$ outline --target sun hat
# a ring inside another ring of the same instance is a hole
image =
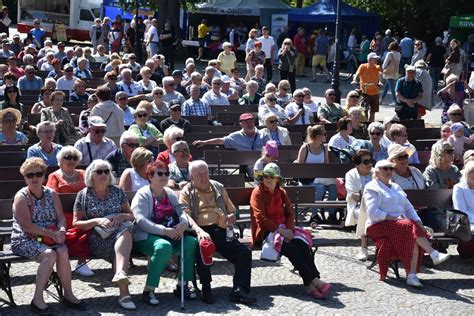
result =
[[[215,244],[214,244],[212,240],[202,239],[199,242],[199,249],[201,256],[201,257],[203,264],[208,266],[213,264],[213,256],[216,250]]]
[[[230,77],[226,75],[223,75],[221,78],[222,83],[230,83],[231,81]]]
[[[375,169],[380,169],[386,167],[392,167],[392,168],[396,165],[388,160],[379,160],[375,165]]]
[[[416,71],[416,67],[411,65],[407,65],[406,64],[405,69],[406,72],[411,71]]]
[[[412,148],[400,145],[401,144],[390,144],[388,148],[388,156],[389,154],[388,160],[391,161],[396,158],[400,155],[404,153],[408,154],[409,158],[410,157],[413,155],[414,151]]]
[[[263,175],[282,178],[281,176],[280,167],[275,163],[270,163],[266,165],[263,170]]]
[[[266,155],[270,157],[277,158],[278,158],[279,153],[278,150],[278,145],[276,141],[274,140],[271,140],[267,141],[264,147]]]
[[[470,158],[473,157],[474,157],[474,150],[470,149],[465,152],[463,156],[463,161],[465,165],[468,161],[473,160],[474,160],[474,158]]]
[[[4,116],[9,114],[14,116],[16,120],[16,125],[17,125],[21,123],[22,116],[20,111],[14,108],[7,108],[1,111],[0,112],[0,125],[3,118]]]
[[[107,126],[105,122],[102,117],[98,116],[93,116],[89,118],[88,121],[90,127],[105,127]]]

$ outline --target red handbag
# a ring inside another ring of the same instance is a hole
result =
[[[90,258],[91,254],[90,253],[90,247],[89,243],[88,238],[92,230],[86,231],[76,228],[71,228],[66,231],[65,243],[68,249],[69,256],[79,258]]]

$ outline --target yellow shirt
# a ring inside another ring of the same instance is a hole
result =
[[[237,61],[235,54],[231,51],[228,55],[223,51],[218,55],[217,59],[220,63],[220,70],[230,76],[231,74],[231,69],[235,68],[234,67],[234,63]]]
[[[204,24],[200,24],[198,27],[198,38],[205,38],[208,32],[208,26]]]

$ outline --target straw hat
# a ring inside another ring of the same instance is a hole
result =
[[[21,123],[22,117],[21,112],[18,110],[14,108],[7,108],[1,111],[0,112],[0,124],[5,115],[12,116],[16,119],[16,125],[18,125]]]
[[[391,161],[396,158],[400,155],[404,153],[409,155],[407,156],[411,157],[413,155],[414,151],[412,148],[400,145],[401,144],[391,144],[388,148],[388,156],[389,154],[388,160]]]

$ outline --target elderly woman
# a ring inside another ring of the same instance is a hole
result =
[[[91,71],[88,69],[87,68],[88,62],[87,58],[83,57],[79,57],[77,61],[77,66],[74,70],[74,76],[77,78],[85,80],[91,79],[92,77]]]
[[[259,87],[257,82],[253,80],[251,80],[247,82],[246,89],[247,93],[246,93],[239,99],[238,103],[241,105],[252,105],[259,104],[259,102],[262,97],[261,95],[257,93],[257,91]]]
[[[21,189],[15,196],[13,203],[13,225],[11,239],[11,249],[13,254],[32,259],[39,263],[35,284],[35,292],[30,307],[33,313],[44,315],[53,313],[52,309],[45,303],[43,294],[55,265],[64,290],[64,297],[61,301],[65,306],[78,310],[85,310],[85,304],[77,299],[72,291],[71,282],[71,270],[67,248],[65,244],[66,223],[59,197],[53,190],[42,186],[47,167],[41,158],[32,158],[27,160],[20,166],[20,171],[24,178],[27,186]]]
[[[42,100],[34,104],[32,108],[31,109],[31,113],[33,114],[37,114],[41,113],[41,110],[48,107],[52,105],[51,102],[51,95],[54,91],[54,90],[44,87],[40,90],[40,97]]]
[[[392,115],[384,117],[383,122],[384,133],[380,141],[381,141],[381,145],[383,145],[386,149],[393,141],[390,137],[389,132],[392,125],[392,124],[401,122],[396,113]]]
[[[344,112],[345,111],[348,115],[351,108],[358,108],[360,111],[360,122],[364,123],[368,121],[366,115],[365,110],[360,104],[360,94],[356,90],[353,90],[349,91],[346,97],[346,104],[343,108]]]
[[[125,192],[130,191],[136,191],[142,187],[147,185],[148,183],[146,172],[148,166],[153,160],[153,153],[150,151],[142,147],[139,147],[133,151],[130,159],[130,163],[133,168],[127,168],[121,175],[119,183],[119,187]]]
[[[407,285],[417,287],[423,287],[416,274],[418,272],[425,251],[430,255],[435,265],[443,262],[450,257],[446,254],[441,254],[432,248],[428,239],[428,235],[418,215],[401,187],[391,181],[393,174],[394,164],[387,160],[381,160],[375,164],[374,179],[365,186],[363,195],[366,211],[366,227],[367,236],[371,238],[379,249],[377,259],[379,266],[380,279],[384,280],[387,274],[390,259],[395,257],[400,259],[407,274]]]
[[[111,91],[111,100],[113,100],[115,99],[115,95],[122,89],[117,84],[118,77],[117,72],[113,71],[109,71],[104,75],[104,79],[106,83],[103,85],[109,87]]]
[[[184,141],[176,141],[171,148],[171,152],[175,160],[168,165],[170,173],[170,178],[168,182],[168,186],[172,188],[181,189],[189,182],[190,178],[189,172],[188,168],[190,160],[190,152],[188,144]]]
[[[321,164],[325,164],[329,163],[328,150],[327,145],[323,144],[326,142],[326,131],[324,125],[313,125],[307,127],[307,135],[306,142],[300,148],[298,154],[297,163],[306,163],[311,164],[316,163]],[[312,185],[315,187],[315,200],[321,201],[323,199],[327,191],[329,201],[333,201],[337,199],[336,178],[316,178],[314,179],[300,179],[301,184]],[[332,207],[328,209],[330,219],[335,221],[336,217],[335,211]],[[317,215],[314,211],[313,218]]]
[[[409,157],[414,153],[411,149],[406,147],[399,144],[391,144],[388,149],[388,153],[389,155],[388,160],[394,164],[394,171],[391,180],[395,183],[399,185],[403,190],[412,189],[425,189],[425,181],[423,175],[420,170],[415,167],[409,165]]]
[[[55,141],[61,144],[72,145],[77,141],[80,136],[76,130],[72,119],[66,107],[62,107],[65,100],[65,95],[63,91],[54,91],[51,96],[51,107],[46,108],[41,111],[41,121],[49,121],[55,124],[56,132],[55,137]]]
[[[289,133],[287,129],[279,125],[279,117],[274,113],[268,113],[265,117],[263,126],[267,126],[261,130],[262,132],[267,135],[270,140],[275,140],[279,146],[284,145],[291,145],[291,139]]]
[[[224,42],[222,45],[223,50],[217,57],[217,59],[220,63],[220,69],[221,71],[229,76],[231,75],[231,70],[237,68],[237,59],[234,52],[231,50],[232,46],[232,44],[228,42]]]
[[[288,122],[288,116],[285,111],[281,106],[277,104],[277,96],[273,93],[266,93],[264,99],[265,100],[264,104],[258,107],[258,117],[260,126],[265,126],[265,118],[270,114],[275,114],[278,118],[279,123],[282,125],[286,125]]]
[[[151,103],[153,108],[153,115],[169,116],[169,109],[168,105],[163,99],[164,92],[163,88],[159,87],[157,87],[153,89],[152,94],[153,99]]]
[[[144,92],[152,91],[158,86],[156,82],[155,81],[150,79],[152,75],[152,72],[150,68],[146,66],[143,66],[140,70],[140,74],[142,78],[138,83],[141,87]]]
[[[69,101],[74,102],[87,102],[88,98],[90,94],[86,92],[86,84],[83,80],[79,79],[78,79],[74,82],[73,87],[73,91],[69,97]]]
[[[62,145],[53,142],[55,131],[55,125],[48,121],[45,121],[38,124],[36,128],[36,133],[40,141],[36,144],[29,147],[27,153],[27,158],[36,157],[43,159],[47,166],[56,166],[58,163],[56,156],[61,149],[62,149]]]
[[[261,184],[253,189],[250,200],[251,212],[252,244],[259,247],[265,239],[270,235],[273,240],[278,240],[275,244],[275,249],[288,258],[301,277],[306,288],[306,292],[311,296],[317,299],[323,299],[327,297],[331,289],[331,285],[320,280],[320,275],[315,265],[313,256],[311,252],[312,240],[303,229],[295,226],[295,213],[287,193],[281,186],[282,179],[278,165],[274,163],[268,163],[263,170],[263,177]]]
[[[470,224],[471,232],[474,233],[474,161],[468,161],[465,165],[462,172],[462,178],[460,182],[454,186],[452,198],[453,204],[454,209],[462,211],[468,215]],[[462,258],[469,258],[473,256],[472,246],[470,249],[464,249],[464,244],[461,242],[458,247],[458,252]],[[468,243],[472,245],[472,240]]]
[[[395,123],[391,125],[389,132],[390,139],[392,140],[392,143],[398,144],[403,146],[409,149],[412,153],[409,158],[408,163],[412,164],[416,164],[420,163],[420,162],[416,148],[410,143],[409,144],[408,138],[407,131],[405,126],[400,124]]]
[[[468,88],[467,83],[460,81],[459,77],[451,73],[445,80],[446,82],[446,86],[438,91],[437,95],[441,100],[443,107],[441,119],[442,123],[448,122],[448,110],[452,104],[457,104],[462,110],[464,102],[469,96],[466,91]]]
[[[463,110],[460,106],[456,104],[452,104],[449,108],[447,112],[447,113],[449,120],[449,121],[445,123],[450,123],[451,125],[455,123],[461,123],[464,127],[464,136],[469,137],[471,134],[470,129],[471,131],[470,126],[467,122],[463,121],[462,122],[463,114]]]
[[[426,109],[431,110],[434,104],[433,98],[433,86],[432,79],[429,73],[429,67],[427,63],[422,59],[415,62],[414,66],[416,67],[416,74],[415,78],[421,82],[422,87],[423,91],[422,98],[417,102],[423,107],[419,107],[418,116],[417,118],[419,119],[426,114]]]
[[[21,113],[17,109],[11,108],[6,108],[0,112],[0,120],[2,128],[0,132],[0,145],[9,145],[28,144],[28,138],[21,132],[17,131],[17,126],[19,126],[21,122]]]
[[[378,122],[371,122],[368,127],[367,130],[369,134],[369,139],[373,147],[373,160],[376,162],[380,160],[387,159],[388,157],[387,149],[384,145],[383,147],[381,140],[383,136],[384,132],[384,128],[382,124]]]
[[[278,91],[276,94],[277,100],[277,104],[284,108],[287,105],[292,102],[293,98],[291,92],[292,91],[288,80],[280,80],[277,87]]]
[[[138,141],[141,146],[145,147],[153,152],[156,157],[159,151],[158,147],[160,142],[163,137],[160,131],[152,124],[148,122],[148,112],[142,103],[143,101],[137,106],[134,112],[135,123],[130,126],[129,130],[137,136]]]
[[[328,143],[329,148],[333,147],[339,149],[343,149],[350,145],[355,141],[354,137],[350,135],[353,129],[352,127],[352,123],[351,119],[346,117],[341,117],[336,124],[338,133],[331,137]]]
[[[80,191],[77,195],[74,208],[73,226],[86,231],[92,230],[89,236],[90,251],[94,256],[114,263],[115,273],[112,282],[118,285],[120,293],[118,301],[121,307],[127,310],[135,310],[136,307],[130,296],[128,286],[130,282],[127,275],[132,245],[132,238],[133,224],[130,225],[134,218],[132,213],[125,193],[119,188],[113,185],[115,181],[111,171],[111,166],[108,162],[98,159],[92,162],[87,168],[85,172],[85,183],[87,187]],[[104,238],[100,235],[95,227],[104,228],[115,228],[108,237]]]
[[[265,85],[265,88],[262,94],[264,96],[267,94],[275,94],[277,91],[277,87],[271,82],[270,82]],[[263,98],[261,98],[258,105],[261,106],[265,104],[266,102],[267,101]]]
[[[363,114],[365,114],[363,110],[360,109],[362,108],[357,107],[353,107],[349,109],[348,113],[349,117],[351,120],[352,132],[352,136],[357,139],[367,139],[368,135],[367,129],[366,125],[361,123],[361,118]]]
[[[346,196],[347,206],[347,214],[345,222],[345,226],[350,226],[357,225],[357,221],[360,215],[360,210],[362,198],[362,194],[367,183],[369,183],[372,179],[372,170],[374,162],[370,151],[366,149],[359,149],[351,159],[356,166],[345,174],[345,186],[347,194]],[[368,259],[367,238],[363,232],[361,234],[361,227],[357,227],[357,233],[361,238],[361,248],[356,258],[359,260],[364,261]]]
[[[166,165],[160,160],[149,165],[146,172],[149,183],[138,191],[132,201],[132,209],[135,215],[137,226],[134,233],[134,249],[150,257],[148,273],[142,298],[146,304],[153,305],[158,305],[159,301],[156,297],[155,290],[159,284],[161,275],[173,253],[178,253],[181,245],[180,239],[184,237],[184,278],[185,282],[194,280],[195,253],[197,246],[197,241],[195,237],[183,235],[184,231],[189,227],[187,214],[180,208],[177,196],[167,185],[170,173]],[[185,284],[185,298],[197,298],[196,294]],[[173,294],[179,295],[181,289],[179,283]]]
[[[167,148],[166,151],[163,151],[158,155],[157,160],[161,161],[166,165],[168,166],[171,162],[175,161],[175,158],[172,153],[171,150],[173,144],[178,141],[182,141],[184,138],[184,130],[178,127],[174,126],[170,126],[169,128],[165,130],[163,137],[163,142]]]

